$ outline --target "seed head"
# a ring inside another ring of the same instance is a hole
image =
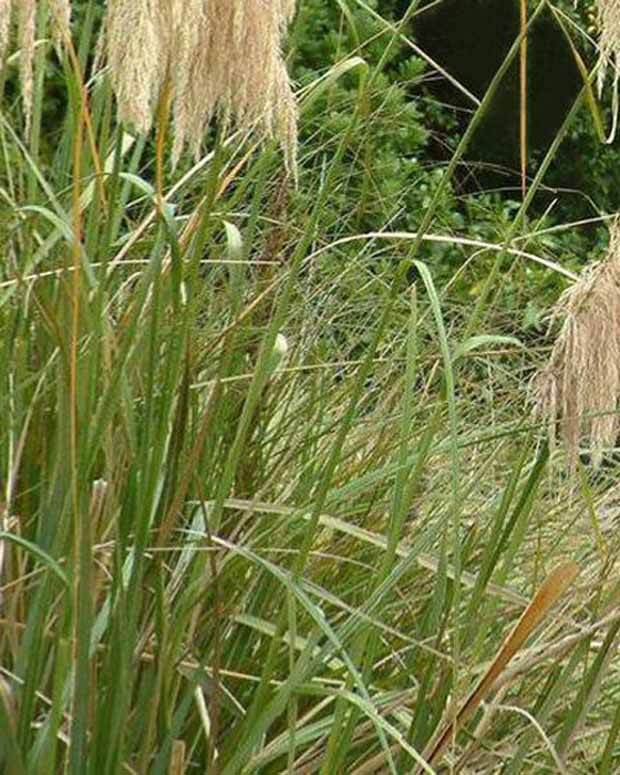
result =
[[[70,28],[71,16],[71,0],[49,0],[49,5],[51,14],[54,39],[57,51],[60,57],[62,49],[70,38],[71,32]]]
[[[211,120],[217,118],[226,125],[232,122],[243,128],[252,129],[267,137],[277,137],[285,151],[287,166],[292,169],[295,164],[296,130],[296,106],[280,47],[284,31],[294,12],[294,0],[168,0],[114,0],[109,5],[106,29],[107,59],[121,118],[145,133],[150,128],[153,115],[166,83],[169,91],[174,127],[173,160],[177,160],[186,146],[197,155]]]
[[[10,33],[12,10],[12,0],[0,0],[0,68],[2,67],[6,53],[7,53]]]
[[[108,4],[105,33],[107,46],[107,57],[112,85],[116,95],[120,119],[131,124],[139,131],[145,133],[150,129],[153,113],[167,72],[169,52],[165,36],[165,15],[159,0],[114,0]]]
[[[151,128],[154,115],[164,95],[171,107],[174,130],[173,160],[177,160],[185,147],[198,154],[207,129],[213,119],[258,132],[260,136],[277,138],[284,149],[287,169],[295,171],[297,115],[296,105],[281,50],[281,41],[295,10],[295,0],[108,0],[102,39],[102,44],[121,119],[145,134]],[[20,51],[20,77],[27,128],[31,121],[37,0],[0,0],[0,64],[8,49],[12,11],[17,18],[17,39]],[[70,39],[71,0],[48,0],[56,48]]]
[[[599,70],[599,86],[601,88],[609,67],[615,68],[620,60],[620,2],[616,0],[598,0],[597,7],[598,26],[600,31],[600,48],[601,66]]]
[[[608,73],[611,69],[613,74],[612,78],[613,86],[613,103],[612,107],[613,123],[608,142],[612,142],[616,133],[619,107],[618,92],[620,57],[620,0],[597,0],[597,11],[598,27],[600,31],[600,66],[598,72],[598,89],[601,94]]]
[[[20,78],[26,125],[26,132],[29,133],[32,110],[33,78],[33,65],[35,45],[36,17],[36,0],[22,0],[18,5],[18,42],[20,49]]]
[[[13,17],[17,16],[17,43],[19,50],[19,72],[22,97],[27,133],[31,122],[33,91],[33,69],[37,16],[37,0],[0,0],[0,69],[4,63],[5,57],[8,52]],[[63,45],[69,40],[71,12],[70,0],[48,0],[55,44],[59,54]]]
[[[536,412],[547,419],[552,444],[557,426],[568,453],[570,467],[574,468],[578,458],[580,440],[588,440],[595,466],[600,463],[604,450],[614,445],[620,429],[618,410],[620,409],[620,221],[616,220],[611,226],[609,250],[604,261],[585,272],[581,278],[561,296],[551,317],[563,321],[548,364],[535,378]]]

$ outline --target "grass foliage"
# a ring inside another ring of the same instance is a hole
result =
[[[552,463],[543,430],[530,416],[525,389],[548,343],[525,345],[517,338],[532,284],[543,295],[574,277],[544,221],[529,210],[582,105],[583,92],[518,207],[484,216],[484,202],[457,203],[451,183],[471,139],[520,47],[519,38],[480,102],[449,164],[428,169],[415,155],[401,165],[392,188],[374,152],[398,159],[402,142],[424,152],[423,108],[413,101],[399,113],[424,66],[410,62],[401,87],[386,85],[386,66],[405,29],[358,0],[337,5],[347,44],[321,71],[308,65],[300,91],[299,186],[293,187],[276,146],[259,149],[251,134],[212,132],[206,153],[171,170],[169,126],[160,112],[152,144],[117,125],[109,79],[84,80],[96,42],[97,3],[81,9],[75,58],[57,62],[66,90],[66,112],[53,130],[46,121],[44,67],[49,41],[36,48],[31,131],[27,138],[9,87],[0,119],[0,343],[1,618],[0,639],[0,756],[4,772],[19,775],[213,772],[228,775],[246,773],[503,772],[616,772],[620,764],[620,683],[616,653],[620,618],[613,480],[579,468],[571,481]],[[444,254],[460,260],[453,272],[437,264]],[[368,28],[349,46],[360,18]]]

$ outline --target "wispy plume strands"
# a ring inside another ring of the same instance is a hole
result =
[[[109,5],[105,29],[105,50],[121,119],[145,133],[150,129],[158,105],[164,94],[169,95],[174,129],[173,160],[177,161],[184,148],[188,147],[194,154],[198,153],[208,126],[213,118],[257,131],[261,136],[277,138],[284,149],[288,169],[294,169],[297,125],[296,105],[281,50],[281,41],[295,10],[295,0],[112,0]]]
[[[12,0],[0,0],[0,68],[4,61],[8,48],[11,23],[12,7]]]
[[[192,0],[185,2],[174,0],[174,32],[170,54],[175,141],[174,154],[176,158],[186,144],[196,153],[209,121],[217,114],[225,123],[232,119],[244,127],[254,127],[265,136],[278,138],[285,152],[289,168],[294,166],[297,116],[296,107],[287,72],[281,53],[281,41],[287,25],[293,17],[295,3],[291,0]]]
[[[607,255],[604,261],[585,271],[579,281],[562,295],[553,312],[553,320],[562,319],[562,325],[548,364],[537,376],[534,383],[536,398],[537,412],[547,418],[551,442],[555,439],[557,427],[567,450],[570,468],[574,468],[577,462],[581,442],[587,441],[595,467],[600,463],[605,450],[615,445],[620,428],[620,222],[615,219],[610,230],[610,242]]]
[[[117,101],[120,119],[144,134],[149,131],[163,96],[170,106],[174,130],[173,159],[177,160],[185,147],[198,154],[206,131],[212,119],[254,131],[263,137],[276,138],[283,148],[288,170],[295,170],[297,109],[281,48],[284,35],[295,11],[295,0],[108,0],[103,30],[103,52]],[[25,112],[28,123],[32,108],[32,71],[38,0],[0,0],[0,62],[9,45],[12,11],[17,17],[17,42],[20,49],[20,74]],[[68,40],[71,0],[48,0],[56,43]]]
[[[619,101],[618,96],[620,56],[620,0],[597,0],[597,9],[598,25],[600,32],[600,66],[598,72],[598,83],[599,93],[601,93],[606,79],[611,70],[612,75],[613,91],[613,126],[607,142],[612,142],[615,137],[617,128]]]
[[[17,44],[19,51],[19,71],[27,133],[31,122],[33,91],[33,67],[36,37],[37,16],[39,4],[36,0],[0,0],[0,66],[1,68],[9,49],[12,25],[15,20],[17,24]],[[67,42],[70,31],[71,6],[70,0],[49,0],[49,6],[53,37],[58,50]]]
[[[18,43],[20,50],[20,79],[22,87],[22,96],[26,121],[26,131],[29,132],[30,121],[32,110],[33,78],[33,65],[35,45],[36,17],[36,0],[22,0],[18,4]]]

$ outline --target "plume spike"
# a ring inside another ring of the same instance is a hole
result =
[[[614,446],[620,429],[620,275],[620,219],[615,219],[610,228],[610,243],[605,260],[585,271],[580,279],[561,296],[552,313],[552,320],[562,319],[562,326],[548,363],[535,378],[536,413],[548,421],[550,439],[553,444],[557,427],[567,450],[570,468],[574,468],[577,461],[581,439],[588,440],[594,465],[600,464],[604,450]]]

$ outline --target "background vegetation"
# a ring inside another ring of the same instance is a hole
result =
[[[566,477],[561,450],[549,450],[544,429],[530,415],[527,384],[552,344],[542,317],[578,270],[604,254],[608,238],[603,219],[617,209],[617,147],[601,145],[584,100],[568,108],[548,140],[530,148],[528,197],[523,201],[511,159],[485,158],[475,124],[492,139],[496,104],[514,87],[491,74],[472,86],[481,106],[442,103],[441,78],[423,55],[422,8],[415,3],[302,0],[289,40],[288,56],[300,101],[299,183],[293,186],[276,147],[259,148],[251,135],[210,133],[202,156],[170,167],[165,127],[143,139],[117,125],[109,79],[90,70],[103,6],[95,1],[78,5],[72,31],[89,92],[90,126],[80,132],[85,103],[75,63],[58,59],[43,32],[46,4],[41,4],[32,132],[24,134],[14,56],[8,59],[0,129],[0,331],[0,480],[2,484],[0,755],[10,773],[353,773],[426,771],[614,773],[620,767],[616,497],[614,465]],[[481,679],[522,615],[523,646],[488,686]],[[589,67],[597,55],[581,34],[591,17],[566,2],[574,43]],[[511,72],[518,29],[493,65]],[[482,174],[489,162],[502,165],[503,186]],[[550,30],[551,4],[546,3],[538,30]],[[530,62],[532,90],[545,79]]]

